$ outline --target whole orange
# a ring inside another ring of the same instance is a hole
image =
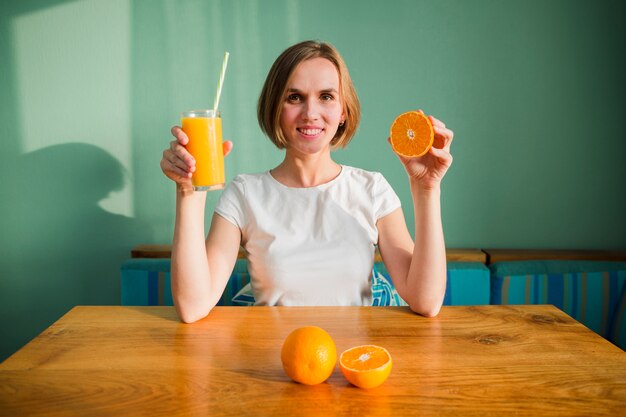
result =
[[[281,359],[285,373],[292,379],[297,382],[308,385],[315,385],[323,382],[330,377],[335,367],[337,359],[336,347],[332,338],[326,331],[319,327],[315,326],[307,326],[296,329],[288,335],[283,344],[281,351]]]

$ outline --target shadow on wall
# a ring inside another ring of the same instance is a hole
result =
[[[112,192],[124,188],[124,167],[113,156],[96,146],[77,143],[70,143],[47,147],[18,157],[13,170],[13,179],[2,192],[2,202],[6,202],[2,243],[5,249],[0,287],[0,337],[1,343],[0,360],[5,358],[48,326],[75,305],[102,305],[119,304],[119,266],[127,256],[134,241],[145,240],[151,234],[148,227],[129,217],[110,213],[99,206],[99,202]]]

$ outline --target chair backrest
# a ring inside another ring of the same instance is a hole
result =
[[[626,262],[529,260],[524,261],[498,262],[490,265],[491,275],[491,304],[550,304],[554,305],[602,336],[607,337],[611,329],[611,320],[626,280]]]
[[[616,306],[614,312],[611,322],[611,331],[609,339],[623,350],[626,350],[626,284],[623,285],[620,297]]]
[[[169,258],[133,258],[124,262],[121,267],[121,305],[130,305],[149,306],[156,305],[173,305],[170,275],[171,262]],[[232,299],[250,282],[247,266],[247,261],[243,259],[238,259],[223,294],[218,302],[218,305],[240,305]]]
[[[137,245],[131,252],[132,257],[121,266],[121,305],[172,305],[170,277],[170,267],[171,245]],[[447,287],[444,305],[473,305],[489,303],[489,270],[484,264],[487,255],[477,249],[448,249],[447,254],[448,262]],[[247,267],[247,259],[245,251],[241,249],[235,267],[218,305],[254,305],[254,298]],[[372,306],[403,306],[407,303],[400,297],[395,288],[378,251],[376,250],[372,275]]]

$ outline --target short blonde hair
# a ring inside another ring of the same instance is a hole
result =
[[[317,58],[324,58],[331,62],[337,69],[339,77],[339,93],[345,118],[345,122],[339,127],[335,136],[331,142],[332,147],[345,147],[349,142],[357,130],[360,119],[360,104],[346,65],[340,54],[331,44],[311,40],[298,43],[286,49],[274,62],[267,76],[257,104],[257,117],[261,129],[279,149],[284,149],[288,145],[280,124],[280,118],[284,99],[290,77],[297,65],[306,60]]]

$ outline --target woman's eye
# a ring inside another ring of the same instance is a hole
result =
[[[299,102],[301,98],[302,97],[298,94],[290,94],[287,96],[287,100],[290,102]]]
[[[330,94],[324,94],[321,96],[321,100],[324,101],[331,101],[335,98]]]

